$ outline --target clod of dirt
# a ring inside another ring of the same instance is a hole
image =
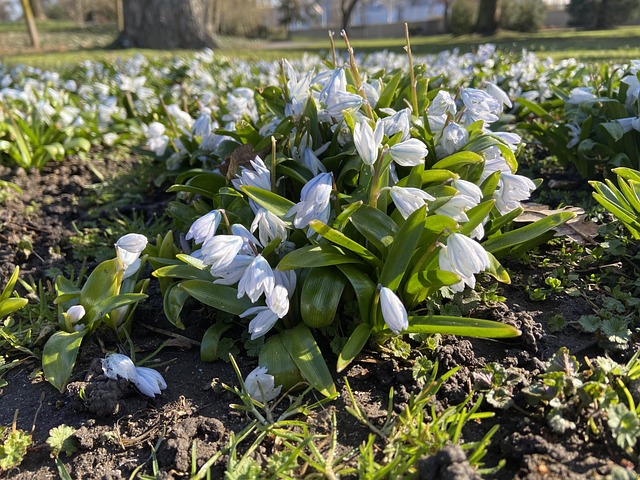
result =
[[[69,384],[67,389],[70,394],[75,397],[79,397],[81,392],[84,391],[83,405],[85,409],[99,417],[114,415],[118,414],[121,410],[121,401],[127,394],[130,389],[129,381],[122,379],[115,380],[104,377],[98,378],[90,382],[74,382]]]
[[[217,451],[225,433],[224,425],[216,418],[198,416],[184,419],[175,424],[167,440],[160,448],[158,454],[158,459],[167,467],[173,464],[178,471],[189,471],[191,466],[191,459],[193,440],[197,439],[197,461],[198,468]]]
[[[579,453],[575,452],[569,453],[561,444],[551,443],[544,439],[542,436],[531,433],[525,433],[515,432],[503,439],[501,446],[503,454],[508,458],[521,460],[526,456],[536,454],[543,454],[559,462],[568,462],[574,459]]]
[[[419,462],[419,480],[481,480],[480,476],[469,463],[465,454],[459,445],[450,444],[445,446],[439,451],[435,455],[422,457]]]

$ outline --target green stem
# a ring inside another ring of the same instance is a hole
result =
[[[405,27],[406,49],[408,55],[410,72],[411,84],[412,105],[414,112],[414,116],[419,116],[418,110],[417,89],[415,78],[414,68],[411,49],[408,25],[409,24],[405,23]]]
[[[369,194],[368,205],[374,208],[377,208],[377,203],[380,191],[380,180],[382,173],[382,167],[383,163],[382,160],[384,152],[384,148],[378,158],[375,164],[374,172],[371,180]]]
[[[272,149],[271,154],[272,155],[271,162],[271,173],[270,177],[271,181],[271,191],[276,194],[276,179],[277,181],[276,172],[276,140],[274,136],[271,136],[271,145]]]
[[[344,30],[340,33],[344,39],[346,46],[350,56],[350,65],[353,76],[356,83],[356,88],[359,94],[363,99],[366,112],[371,121],[375,122],[373,111],[369,103],[367,98],[362,84],[362,80],[358,70],[357,65],[355,60],[353,48],[351,46],[346,32]]]
[[[334,39],[334,32],[330,30],[328,32],[331,48],[333,64],[333,68],[337,68],[337,58]]]

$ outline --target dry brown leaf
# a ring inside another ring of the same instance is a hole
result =
[[[555,237],[567,236],[579,244],[595,244],[594,238],[598,235],[599,225],[587,219],[583,208],[569,206],[558,209],[550,209],[549,206],[535,203],[521,204],[524,209],[523,213],[514,220],[518,222],[531,223],[559,212],[572,212],[576,214],[574,218],[556,228]]]

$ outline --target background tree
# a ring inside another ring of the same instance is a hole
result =
[[[360,0],[340,0],[341,24],[341,28],[347,32],[350,22],[351,16],[356,7]]]
[[[215,47],[214,33],[211,23],[212,0],[123,0],[124,28],[115,44],[128,47],[167,49]]]
[[[47,18],[43,5],[42,0],[30,0],[30,5],[35,18],[38,20],[46,20]]]
[[[40,43],[39,34],[36,25],[32,9],[29,0],[21,0],[21,3],[23,11],[23,16],[27,25],[28,30],[31,42],[33,48],[38,49],[40,48]]]
[[[571,0],[567,7],[567,11],[570,15],[570,25],[585,28],[608,29],[632,19],[637,14],[640,9],[640,0]]]
[[[497,15],[498,5],[498,0],[480,0],[478,10],[476,23],[474,31],[483,35],[490,35],[496,32],[498,25]]]

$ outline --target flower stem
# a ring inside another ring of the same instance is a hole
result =
[[[373,111],[369,103],[367,98],[362,84],[362,80],[358,70],[354,55],[354,51],[350,44],[347,34],[343,29],[341,32],[341,34],[344,40],[348,51],[350,56],[350,65],[353,76],[356,83],[356,88],[359,94],[363,99],[366,112],[371,121],[375,121]]]
[[[333,68],[337,68],[337,58],[334,39],[334,32],[330,30],[328,32],[331,48],[333,64]]]
[[[371,181],[370,185],[369,194],[368,205],[374,208],[377,208],[377,203],[380,192],[379,184],[382,172],[382,158],[384,154],[384,148],[375,163],[375,167]]]
[[[276,160],[276,140],[274,136],[271,136],[271,145],[272,149],[271,154],[272,155],[271,162],[271,173],[270,177],[271,181],[271,191],[276,194],[276,165],[277,167]]]
[[[417,91],[412,54],[409,34],[408,23],[405,23],[405,27],[406,49],[408,55],[411,83],[412,106],[413,108],[415,116],[419,116],[418,108]]]

